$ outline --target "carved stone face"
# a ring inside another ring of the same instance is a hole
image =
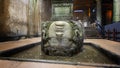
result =
[[[70,22],[72,21],[67,22],[69,21],[55,21],[50,23],[48,23],[50,24],[46,26],[48,27],[44,27],[45,32],[44,30],[43,32],[45,35],[41,36],[43,37],[43,41],[43,45],[42,50],[43,50],[45,54],[50,55],[73,55],[71,54],[76,53],[80,52],[80,50],[82,47],[83,39],[82,41],[83,36],[82,38],[83,35],[81,27],[82,29],[82,27],[77,25],[74,21]],[[44,37],[42,36],[44,36],[46,37]]]
[[[67,46],[71,44],[69,41],[69,37],[70,39],[72,35],[71,36],[72,30],[71,32],[72,29],[70,25],[71,24],[66,23],[68,22],[62,21],[55,21],[57,22],[53,22],[50,27],[48,33],[49,31],[49,38],[50,36],[51,40],[49,40],[50,45],[53,46]]]

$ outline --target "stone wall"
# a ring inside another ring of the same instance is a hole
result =
[[[27,4],[23,3],[25,2],[21,0],[10,0],[10,3],[8,9],[9,17],[7,21],[6,22],[6,26],[8,26],[10,30],[9,29],[10,33],[7,33],[12,36],[13,34],[13,36],[16,35],[26,35],[27,33],[27,13],[26,15],[27,11],[27,7],[26,9]]]
[[[27,13],[26,7],[26,3],[25,5],[22,1],[18,0],[1,0],[0,3],[0,7],[1,5],[0,10],[1,10],[0,13],[0,30],[1,28],[0,32],[1,34],[0,35],[1,37],[8,36],[24,35],[28,34],[26,33],[27,31],[27,17],[26,13]]]
[[[40,9],[39,5],[40,7],[39,1],[41,0],[0,0],[0,34],[1,32],[0,37],[11,37],[25,35],[29,36],[32,35],[39,35],[40,33]]]

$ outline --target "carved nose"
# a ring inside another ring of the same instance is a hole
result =
[[[58,37],[62,37],[63,35],[63,33],[61,32],[56,32],[56,36]]]

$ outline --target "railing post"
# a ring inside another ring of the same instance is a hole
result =
[[[114,27],[112,34],[113,32],[113,39],[115,42],[116,38],[116,31]]]
[[[107,38],[109,41],[110,37],[110,30],[108,28],[107,33]]]

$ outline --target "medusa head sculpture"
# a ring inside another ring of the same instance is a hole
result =
[[[43,23],[42,34],[42,50],[45,54],[50,55],[54,55],[67,56],[71,56],[81,51],[83,44],[83,32],[84,34],[82,26],[79,22],[71,21],[52,21],[54,22]]]

